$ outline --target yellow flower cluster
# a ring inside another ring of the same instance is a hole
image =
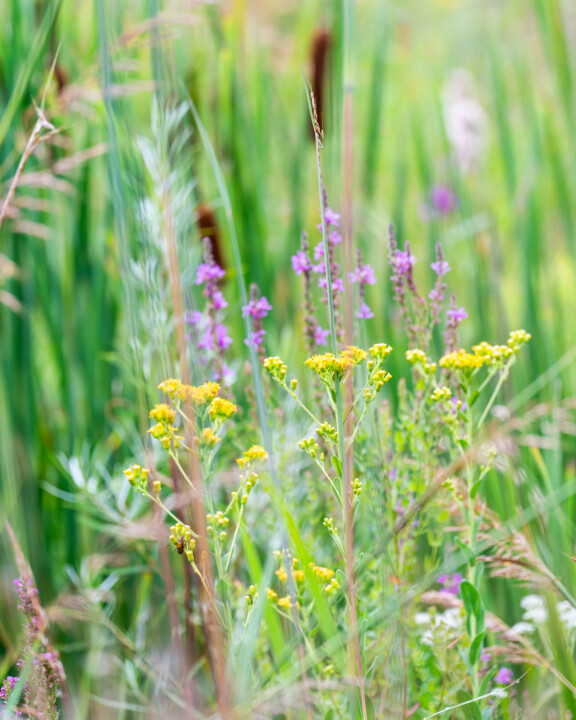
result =
[[[277,605],[284,610],[288,610],[292,607],[298,607],[298,603],[296,602],[293,603],[292,599],[289,594],[277,600]]]
[[[425,374],[431,375],[436,371],[437,367],[436,363],[432,362],[422,350],[418,349],[414,349],[406,351],[406,360],[412,365],[420,365],[422,368]]]
[[[326,582],[330,581],[334,575],[334,571],[325,567],[314,565],[312,565],[312,569],[315,574],[322,580]]]
[[[366,351],[354,346],[349,346],[342,351],[337,357],[330,353],[326,353],[322,355],[314,355],[305,361],[305,365],[315,372],[325,382],[331,382],[335,376],[342,377],[346,371],[355,366],[360,364],[366,359],[367,355]]]
[[[137,487],[145,487],[150,470],[142,467],[138,465],[134,465],[129,468],[123,471],[131,485]]]
[[[199,445],[209,447],[214,447],[219,442],[221,442],[221,438],[214,433],[212,428],[204,428],[201,433],[199,440]]]
[[[509,336],[507,343],[514,353],[516,354],[519,350],[522,345],[527,343],[531,339],[531,335],[522,329],[520,330],[512,331]]]
[[[392,351],[392,347],[384,343],[379,343],[372,346],[369,350],[371,357],[380,362],[382,362],[389,356]]]
[[[210,381],[206,382],[199,386],[192,386],[184,384],[179,380],[170,378],[158,384],[158,389],[175,400],[190,400],[197,405],[205,405],[216,397],[220,389],[219,383]]]
[[[159,423],[165,424],[169,424],[173,423],[176,415],[176,411],[166,404],[158,404],[149,412],[149,417]]]
[[[158,423],[147,431],[154,438],[160,440],[165,450],[169,450],[172,440],[174,443],[174,448],[177,449],[183,440],[183,437],[176,434],[176,428],[170,424]]]
[[[237,462],[240,467],[243,467],[253,462],[264,461],[268,459],[268,455],[264,448],[258,445],[254,445],[244,452],[242,457],[237,459]]]
[[[269,357],[264,360],[263,367],[279,382],[283,383],[287,371],[287,367],[279,357]]]
[[[459,349],[443,356],[439,362],[440,366],[446,369],[455,370],[463,370],[472,371],[482,366],[483,362],[482,357],[467,352],[463,349]]]
[[[193,537],[193,533],[190,527],[178,521],[174,526],[171,527],[171,534],[169,538],[170,542],[174,545],[178,554],[185,554],[190,563],[193,563],[194,559],[193,551],[194,551],[196,542]]]
[[[237,406],[230,401],[216,396],[212,401],[208,409],[209,416],[213,422],[217,419],[223,420],[228,419],[237,411]]]
[[[450,389],[446,386],[442,386],[435,389],[430,398],[434,402],[442,402],[450,400],[452,394]]]
[[[485,341],[482,342],[474,346],[473,349],[474,354],[482,358],[483,362],[487,365],[493,365],[500,364],[507,358],[513,354],[513,350],[507,345],[499,345],[495,346],[491,345]]]

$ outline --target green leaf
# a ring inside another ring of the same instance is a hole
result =
[[[332,456],[331,461],[334,468],[337,474],[339,479],[342,478],[342,464],[339,458],[335,456]]]
[[[460,586],[464,607],[469,618],[473,616],[476,618],[477,630],[481,632],[484,628],[484,623],[485,611],[481,597],[476,588],[468,580],[464,580]]]
[[[476,635],[471,644],[469,652],[469,661],[472,666],[476,665],[480,657],[483,645],[484,638],[486,633],[483,631]]]
[[[479,390],[478,392],[477,390],[473,392],[470,397],[469,406],[470,408],[474,405],[477,400],[479,396]]]
[[[460,538],[456,538],[455,542],[460,548],[464,553],[469,564],[472,565],[475,563],[476,555],[472,549],[468,545],[464,544]]]
[[[350,716],[351,720],[363,720],[363,713],[360,688],[356,687],[351,689],[350,702],[351,712]],[[369,696],[364,691],[364,695],[366,707],[366,716],[368,720],[375,720],[376,715],[373,703]]]
[[[466,718],[466,720],[482,720],[481,712],[476,702],[469,702],[473,699],[473,695],[462,689],[456,693],[456,697],[459,703],[469,703],[459,708],[459,709]]]

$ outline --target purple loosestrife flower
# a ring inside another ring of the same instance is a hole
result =
[[[447,312],[447,316],[453,320],[458,323],[462,322],[464,319],[468,317],[467,313],[463,307],[455,309],[449,309]]]
[[[449,264],[444,258],[442,248],[440,243],[436,243],[436,260],[431,265],[432,270],[436,273],[437,277],[434,287],[429,294],[432,327],[438,323],[443,301],[444,301],[444,295],[447,285],[443,282],[443,278],[451,269]]]
[[[489,652],[484,648],[481,653],[480,660],[480,661],[484,663],[488,663],[491,660],[492,654]]]
[[[508,668],[503,665],[499,670],[494,679],[497,684],[502,685],[508,685],[514,679],[514,675],[512,671]]]
[[[437,583],[443,586],[440,592],[454,595],[458,594],[460,590],[460,586],[463,580],[463,576],[459,573],[455,573],[454,575],[449,575],[443,574],[437,578]]]
[[[413,276],[413,270],[416,259],[411,252],[409,242],[406,241],[403,252],[398,249],[393,226],[389,226],[389,261],[392,271],[391,280],[395,299],[398,304],[408,335],[411,347],[427,347],[428,343],[427,336],[428,312],[425,299],[419,295]]]
[[[211,241],[207,238],[203,238],[203,261],[198,267],[196,275],[196,285],[204,285],[203,294],[206,300],[204,313],[197,310],[188,311],[185,316],[185,320],[191,331],[187,336],[187,340],[195,342],[197,348],[204,351],[201,357],[201,363],[211,365],[214,380],[222,382],[225,376],[231,381],[231,373],[224,360],[224,354],[232,341],[220,319],[220,311],[229,306],[217,284],[225,277],[225,272],[213,259]]]
[[[292,267],[294,271],[297,275],[303,275],[311,271],[311,263],[309,255],[307,251],[301,250],[291,257]]]
[[[456,195],[451,189],[450,187],[444,184],[434,184],[430,190],[430,204],[434,213],[441,216],[451,214],[458,207],[458,199]]]
[[[357,249],[357,266],[354,272],[348,274],[349,282],[353,283],[357,282],[360,302],[359,309],[355,316],[359,319],[368,319],[374,317],[374,314],[365,301],[365,289],[368,284],[372,285],[376,283],[376,278],[374,270],[369,264],[363,264],[361,251]]]
[[[444,334],[445,348],[445,354],[454,351],[458,348],[458,327],[462,321],[467,317],[467,313],[463,307],[457,308],[456,305],[456,297],[453,293],[450,300],[450,305],[447,314],[447,320]]]
[[[250,299],[247,305],[242,307],[242,313],[243,317],[251,316],[252,322],[252,331],[245,340],[245,344],[249,346],[253,345],[262,362],[265,354],[263,340],[266,333],[262,325],[262,320],[272,308],[266,297],[259,295],[258,286],[253,282],[250,287]]]
[[[329,334],[329,330],[323,330],[320,326],[316,324],[314,332],[314,345],[317,346],[326,344],[328,339]]]
[[[335,257],[335,248],[342,240],[338,227],[340,216],[328,207],[326,201],[326,194],[324,189],[324,201],[326,205],[325,215],[327,227],[328,265],[332,289],[332,299],[334,310],[338,338],[343,336],[342,319],[339,310],[341,303],[341,295],[344,291],[344,285],[340,276],[341,268]],[[314,249],[314,259],[318,262],[312,265],[312,271],[319,276],[318,287],[325,290],[323,297],[323,302],[328,303],[328,284],[326,276],[326,266],[323,242],[319,242]],[[317,227],[322,231],[322,224]]]

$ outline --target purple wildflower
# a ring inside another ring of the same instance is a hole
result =
[[[368,284],[372,285],[376,283],[376,278],[374,270],[371,266],[367,264],[361,265],[359,264],[355,271],[348,274],[348,278],[351,283],[357,282],[362,285]]]
[[[447,215],[453,212],[458,207],[458,200],[456,194],[447,185],[441,184],[434,184],[430,190],[430,203],[433,211],[439,215]]]
[[[502,666],[499,670],[497,674],[494,679],[497,684],[502,685],[507,685],[513,680],[514,676],[513,672],[509,668]]]
[[[417,261],[416,257],[410,253],[409,248],[408,250],[402,251],[398,250],[395,257],[395,270],[399,273],[404,275],[408,275],[412,270],[414,265]]]
[[[432,269],[439,277],[441,277],[448,273],[451,269],[450,265],[449,265],[448,261],[444,260],[438,260],[430,265]]]
[[[329,331],[322,329],[317,323],[314,330],[314,343],[316,346],[321,345],[326,345],[329,334]]]
[[[457,595],[460,590],[460,586],[463,580],[462,574],[458,573],[453,574],[455,575],[449,575],[443,574],[437,578],[437,583],[443,586],[440,592],[447,593],[453,595]]]
[[[357,319],[369,319],[374,317],[374,314],[370,308],[366,303],[362,303],[356,315]]]
[[[300,249],[295,255],[291,257],[292,267],[294,271],[297,275],[300,275],[310,271],[311,267],[311,262],[308,253]]]
[[[331,225],[336,227],[339,225],[340,215],[332,210],[328,207],[326,207],[325,212],[325,221],[327,226]],[[322,230],[322,225],[321,223],[317,226],[319,230]]]
[[[197,348],[205,351],[201,359],[203,364],[211,363],[214,379],[223,378],[224,352],[233,342],[227,333],[226,327],[222,324],[219,312],[229,305],[217,285],[225,277],[225,271],[214,261],[211,244],[209,238],[203,238],[204,261],[198,267],[196,277],[196,284],[204,285],[203,294],[206,299],[205,311],[203,313],[197,310],[188,311],[185,316],[185,321],[192,330],[187,339],[195,342]]]
[[[486,650],[488,649],[483,649],[481,653],[480,660],[480,661],[484,663],[488,663],[490,661],[492,654]]]
[[[197,269],[196,284],[200,285],[206,283],[216,281],[222,279],[226,272],[214,262],[210,263],[205,262],[200,264]]]
[[[458,324],[468,317],[467,313],[463,307],[459,307],[461,308],[449,309],[447,312],[447,316],[452,319]]]
[[[259,355],[262,361],[264,358],[264,351],[263,340],[266,333],[262,325],[262,320],[272,308],[272,307],[265,296],[259,296],[259,291],[256,284],[252,283],[250,287],[250,299],[247,305],[242,307],[242,316],[246,317],[250,316],[252,319],[252,329],[245,341],[245,345],[252,346]]]
[[[444,333],[445,349],[446,353],[454,351],[458,348],[458,327],[461,321],[467,317],[467,314],[463,307],[457,308],[456,305],[456,296],[452,294],[449,308],[447,312],[447,317],[446,328]]]

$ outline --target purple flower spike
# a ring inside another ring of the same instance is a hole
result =
[[[455,321],[457,325],[469,316],[463,307],[459,308],[455,308],[447,310],[447,316]]]
[[[432,270],[440,277],[446,275],[451,269],[450,265],[449,265],[448,261],[444,260],[439,260],[431,264]]]
[[[247,305],[242,307],[242,317],[250,316],[252,319],[252,330],[245,342],[246,345],[253,346],[263,361],[264,349],[263,340],[266,333],[262,325],[262,320],[272,308],[272,307],[265,296],[259,296],[259,291],[257,285],[253,283],[250,287],[250,299]]]
[[[321,345],[326,345],[329,334],[329,331],[321,328],[321,327],[317,325],[314,329],[314,343],[316,346]]]
[[[395,257],[395,271],[400,274],[406,275],[412,271],[414,265],[417,261],[416,257],[408,251],[401,251],[397,250]]]
[[[358,311],[355,316],[359,319],[369,319],[375,316],[370,307],[366,303],[362,303]]]
[[[201,263],[198,267],[197,271],[196,284],[200,285],[212,281],[216,281],[222,279],[226,272],[216,264]]]
[[[480,660],[480,661],[484,663],[488,663],[490,661],[491,657],[491,653],[489,652],[485,649],[483,649],[481,653]]]
[[[514,675],[512,671],[508,668],[503,665],[499,670],[497,674],[494,679],[497,684],[502,685],[506,685],[510,683],[514,679]]]
[[[301,250],[299,250],[295,255],[291,257],[292,267],[294,271],[297,275],[300,275],[310,271],[311,267],[310,259],[307,253]]]
[[[266,297],[264,296],[257,299],[251,299],[248,304],[242,308],[242,316],[245,317],[249,315],[255,319],[260,320],[264,318],[272,308]]]
[[[458,200],[456,195],[447,185],[439,184],[434,184],[430,190],[430,203],[434,211],[439,215],[447,215],[453,212],[458,207]]]

